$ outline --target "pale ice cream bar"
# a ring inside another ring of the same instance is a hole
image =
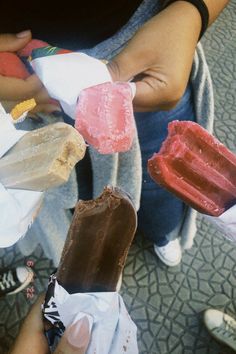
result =
[[[81,91],[79,97],[78,106],[77,104],[75,127],[83,136],[85,140],[103,154],[109,154],[117,152],[124,152],[130,149],[133,141],[135,130],[135,125],[132,102],[132,89],[130,83],[115,83],[107,82],[105,83],[90,87]]]
[[[0,182],[7,188],[21,189],[39,191],[43,191],[49,188],[55,187],[64,183],[68,180],[71,172],[76,163],[84,157],[86,146],[83,138],[74,128],[69,125],[60,122],[26,133],[0,160]]]
[[[187,204],[202,213],[213,216],[219,216],[236,203],[236,156],[226,147],[197,123],[185,121],[172,121],[168,127],[168,136],[164,142],[159,152],[154,154],[148,161],[148,171],[153,180],[167,189],[181,199]]]
[[[137,219],[135,209],[128,195],[120,189],[111,187],[106,187],[103,192],[97,199],[86,201],[79,201],[76,207],[73,218],[67,237],[62,254],[60,263],[56,274],[58,282],[70,293],[102,291],[115,291],[117,284],[125,263],[128,252],[136,230]]]

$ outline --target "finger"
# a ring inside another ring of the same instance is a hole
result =
[[[42,311],[41,306],[45,299],[45,293],[41,293],[37,298],[37,299],[31,308],[29,313],[25,321],[25,322],[29,327],[33,325],[34,325],[34,328],[38,330],[43,330],[43,324],[41,320],[42,318]]]
[[[168,97],[168,102],[165,101],[166,82],[159,80],[155,80],[152,78],[147,78],[140,81],[136,83],[136,93],[133,102],[135,112],[136,111],[148,111],[163,110],[170,109],[171,104]],[[175,102],[172,103],[175,104]]]
[[[136,84],[136,93],[133,102],[135,111],[153,111],[157,109],[168,109],[170,103],[164,100],[168,86],[166,77],[163,75],[161,76],[159,68],[149,69],[155,65],[155,63],[149,63],[148,60],[148,47],[144,49],[144,45],[140,45],[139,33],[129,42],[128,46],[108,63],[107,66],[113,80],[114,81],[128,81],[133,80]],[[153,58],[153,55],[149,56]]]
[[[33,98],[34,98],[37,104],[36,108],[35,106],[35,111],[39,111],[38,110],[39,105],[49,105],[53,106],[55,110],[57,110],[61,111],[60,105],[59,101],[56,100],[51,98],[45,88],[46,87],[42,87],[39,92],[35,94]]]
[[[12,101],[25,100],[33,97],[39,93],[43,86],[41,82],[35,74],[31,75],[26,79],[25,80],[9,77],[0,76],[0,100]]]
[[[37,104],[35,108],[31,111],[29,112],[34,114],[41,113],[49,114],[53,113],[62,112],[62,111],[58,105],[47,103],[43,103],[41,104]]]
[[[29,112],[30,117],[34,119],[34,115],[36,115],[35,119],[37,120],[38,119],[37,114],[39,113],[43,113],[48,114],[55,113],[59,114],[62,111],[58,102],[54,100],[49,100],[49,101],[41,103],[37,103],[34,109]],[[18,104],[21,102],[19,101],[1,101],[1,103],[7,113],[10,113],[13,108]]]
[[[44,88],[46,87],[42,87],[40,90],[40,92],[39,90],[35,96],[34,94],[34,98],[37,104],[38,103],[50,103],[55,105],[56,106],[60,106],[59,103],[60,102],[56,100],[51,98],[48,93],[46,89]]]
[[[109,71],[112,77],[113,81],[128,81],[132,79],[136,84],[136,93],[133,102],[135,111],[142,111],[168,110],[175,107],[181,97],[181,93],[178,87],[174,88],[172,82],[176,82],[174,79],[170,80],[169,78],[173,78],[176,74],[173,69],[173,75],[170,69],[167,76],[158,66],[154,65],[151,68],[146,66],[150,64],[145,64],[145,57],[142,52],[137,53],[137,49],[132,46],[130,42],[127,50],[125,49],[110,62],[107,65]],[[133,65],[129,63],[133,60]],[[177,82],[182,82],[178,78]]]
[[[111,76],[113,81],[128,81],[130,80],[136,75],[143,71],[144,71],[145,67],[143,63],[144,62],[138,61],[135,57],[135,52],[131,51],[129,46],[128,49],[125,49],[110,61],[107,65],[108,70]]]
[[[31,31],[27,30],[28,31],[24,31],[17,34],[0,34],[0,51],[16,52],[17,51],[25,47],[25,45],[31,40],[32,34],[31,36]]]
[[[88,318],[85,316],[77,321],[67,328],[54,354],[85,354],[90,340],[90,336],[89,323]]]
[[[30,112],[37,113],[47,113],[49,114],[53,112],[61,112],[61,108],[59,102],[56,100],[51,98],[48,94],[47,90],[43,87],[34,97],[35,100],[37,104],[36,103],[36,107]]]
[[[41,354],[48,354],[48,344],[45,336],[43,332],[43,326],[41,305],[45,298],[45,294],[41,294],[35,303],[32,307],[30,311],[22,325],[20,331],[12,349],[11,349],[9,354],[32,354],[32,348],[34,348],[34,353]]]

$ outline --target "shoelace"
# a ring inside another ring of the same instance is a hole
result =
[[[217,327],[214,329],[215,331],[216,332],[223,335],[223,336],[228,337],[235,341],[236,341],[236,323],[234,320],[228,319],[224,316],[223,319],[223,324],[222,322],[221,326]]]
[[[14,278],[11,270],[6,271],[8,272],[3,273],[3,275],[0,275],[0,290],[4,291],[5,290],[16,284],[14,280]]]

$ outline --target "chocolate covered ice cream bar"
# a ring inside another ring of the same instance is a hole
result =
[[[226,147],[197,123],[185,121],[172,121],[168,127],[168,136],[161,147],[159,153],[155,153],[148,161],[148,171],[153,180],[167,189],[195,209],[204,214],[218,216],[236,203],[236,156]]]
[[[27,133],[0,159],[0,182],[7,188],[24,189],[38,191],[43,191],[49,188],[55,187],[66,182],[68,179],[72,170],[76,163],[84,157],[86,146],[83,138],[74,128],[67,124],[59,122]]]
[[[103,192],[97,199],[86,201],[79,201],[76,207],[73,218],[67,237],[56,276],[59,283],[70,293],[101,291],[115,291],[117,283],[123,269],[128,252],[136,230],[137,219],[135,209],[128,195],[120,189],[111,187],[106,187]]]

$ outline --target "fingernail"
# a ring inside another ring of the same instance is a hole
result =
[[[22,38],[27,37],[31,34],[31,31],[30,30],[27,30],[20,32],[16,34],[17,39],[18,38]]]
[[[87,348],[90,338],[89,322],[87,317],[83,317],[73,324],[66,329],[65,336],[66,336],[69,343],[70,344],[75,347],[80,348]]]

